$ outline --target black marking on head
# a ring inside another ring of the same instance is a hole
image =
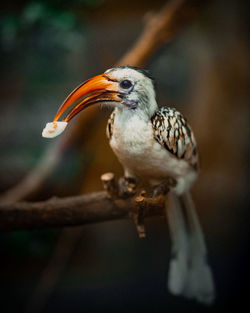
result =
[[[129,65],[122,65],[124,66],[120,66],[113,69],[115,70],[116,69],[125,69],[127,68],[132,69],[142,74],[151,80],[154,87],[155,87],[155,81],[153,77],[148,70],[141,68]]]
[[[117,68],[126,69],[124,68],[129,68],[137,71],[144,75],[152,80],[154,80],[154,79],[151,74],[150,74],[148,70],[133,66],[127,65],[123,65],[125,66],[120,66]]]

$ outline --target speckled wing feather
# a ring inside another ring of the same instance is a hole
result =
[[[109,140],[111,140],[113,133],[113,127],[115,115],[114,111],[110,116],[110,117],[107,123],[106,131],[106,135]]]
[[[151,119],[154,132],[154,136],[156,140],[170,152],[174,155],[179,159],[184,159],[192,166],[196,169],[198,169],[198,164],[199,160],[198,156],[197,147],[193,132],[186,120],[182,115],[182,114],[173,108],[163,107],[156,111],[156,112]]]

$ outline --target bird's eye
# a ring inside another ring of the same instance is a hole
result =
[[[131,81],[126,79],[127,80],[122,80],[119,84],[122,89],[128,89],[132,87],[132,82]]]

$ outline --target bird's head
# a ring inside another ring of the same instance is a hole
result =
[[[129,66],[119,66],[121,67],[111,68],[104,73],[96,76],[86,81],[75,89],[66,99],[56,113],[53,123],[57,122],[64,112],[70,107],[71,107],[67,115],[63,120],[64,123],[69,121],[80,112],[91,105],[98,103],[111,106],[116,107],[120,110],[130,111],[130,113],[136,112],[149,118],[153,115],[157,107],[153,80],[147,71],[142,69]]]
[[[142,111],[146,114],[151,117],[155,110],[157,105],[155,98],[155,91],[153,78],[151,76],[146,70],[134,67],[128,66],[120,66],[122,67],[112,68],[108,70],[103,74],[108,78],[115,82],[118,89],[120,101],[113,104],[121,110]]]

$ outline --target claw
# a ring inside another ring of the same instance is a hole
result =
[[[136,193],[136,181],[134,178],[128,177],[121,177],[118,182],[119,190],[119,196],[123,198],[126,198],[134,196]]]

